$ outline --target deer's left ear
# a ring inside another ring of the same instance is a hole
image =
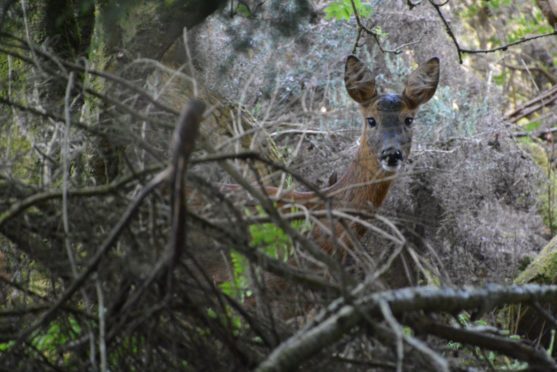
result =
[[[440,68],[438,58],[434,57],[421,65],[413,72],[408,77],[403,93],[404,99],[408,101],[413,109],[415,108],[431,99],[435,92],[438,84]]]

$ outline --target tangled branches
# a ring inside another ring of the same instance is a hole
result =
[[[6,275],[1,276],[7,301],[0,310],[0,363],[14,369],[112,369],[278,370],[302,366],[337,369],[350,365],[394,369],[409,367],[448,370],[452,364],[435,338],[491,350],[540,368],[555,369],[555,362],[540,349],[502,335],[451,321],[449,317],[463,311],[485,313],[512,303],[530,304],[552,302],[557,291],[554,286],[494,287],[463,289],[420,287],[389,291],[383,274],[397,270],[392,265],[401,255],[414,253],[412,245],[390,220],[365,210],[332,209],[310,210],[301,205],[278,206],[264,191],[267,180],[279,172],[312,190],[313,186],[302,177],[254,150],[215,146],[205,129],[214,135],[219,127],[211,127],[219,103],[193,99],[178,119],[177,110],[161,98],[123,78],[60,60],[44,49],[29,45],[24,40],[2,35],[2,50],[23,65],[36,80],[56,81],[66,88],[62,101],[43,96],[2,94],[2,113],[10,120],[2,135],[31,146],[12,147],[11,157],[3,159],[0,187],[0,234],[9,263]],[[385,249],[379,261],[357,240],[347,262],[341,263],[323,253],[306,234],[307,226],[329,218],[346,224],[357,223],[393,243],[394,250]],[[101,137],[108,144],[103,162],[119,162],[114,177],[98,176],[88,156]],[[101,78],[103,83],[89,85],[79,74]],[[275,293],[270,283],[278,278],[287,286]],[[232,192],[221,187],[222,180],[233,180],[236,186]],[[75,115],[92,108],[99,110],[93,114]],[[293,256],[296,266],[284,263]],[[415,266],[426,264],[417,256]]]

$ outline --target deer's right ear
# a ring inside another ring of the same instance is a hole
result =
[[[377,95],[375,80],[371,72],[357,57],[350,55],[346,60],[344,80],[345,80],[345,84],[348,94],[357,102],[361,104],[367,103]]]

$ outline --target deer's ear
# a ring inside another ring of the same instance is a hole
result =
[[[434,57],[421,65],[413,72],[408,76],[404,91],[403,92],[403,96],[410,104],[414,108],[415,108],[431,99],[435,92],[438,84],[440,68],[438,58]]]
[[[357,57],[350,55],[346,60],[344,80],[345,80],[345,85],[349,95],[357,102],[361,104],[367,103],[377,95],[375,84],[375,80],[371,72]]]

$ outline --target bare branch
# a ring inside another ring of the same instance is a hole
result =
[[[517,108],[511,112],[505,115],[505,119],[516,123],[522,118],[527,116],[539,110],[554,104],[557,102],[557,86],[550,87],[552,88],[546,90],[534,98]]]

